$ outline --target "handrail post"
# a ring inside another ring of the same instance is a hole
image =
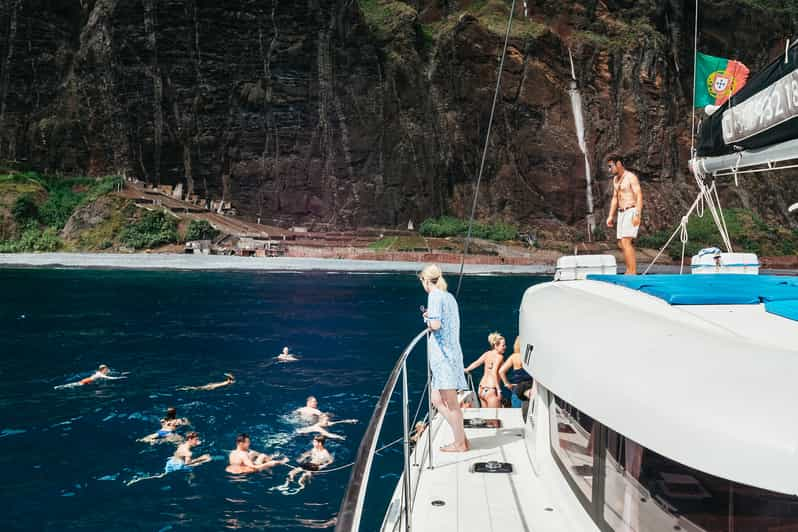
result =
[[[403,428],[404,473],[403,476],[404,481],[403,486],[404,512],[405,526],[404,528],[405,532],[409,532],[411,528],[410,523],[410,508],[411,504],[410,499],[410,476],[411,472],[410,465],[410,455],[409,440],[410,436],[409,429],[409,406],[408,387],[407,366],[405,361],[402,368],[402,406]]]
[[[394,393],[401,373],[403,377],[405,405],[403,407],[405,414],[405,438],[408,438],[407,403],[407,377],[406,360],[416,345],[426,336],[428,331],[425,329],[417,334],[404,350],[394,366],[376,404],[368,426],[358,448],[357,457],[353,466],[346,492],[342,500],[335,528],[336,532],[358,532],[373,460],[379,436],[389,404]],[[409,446],[408,440],[404,469],[408,470]],[[412,497],[409,487],[409,476],[408,487],[404,489],[409,501]],[[409,505],[405,505],[409,514]],[[409,519],[405,519],[409,527]]]
[[[429,361],[429,354],[427,351],[427,373],[429,386],[427,395],[428,401],[428,422],[427,429],[428,451],[428,469],[433,469],[432,431],[433,406],[432,401],[432,392],[431,371]],[[428,346],[431,334],[428,330],[427,334]]]

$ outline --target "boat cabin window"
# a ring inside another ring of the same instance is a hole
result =
[[[604,432],[604,481],[603,528],[618,531],[666,531],[681,530],[693,532],[704,531],[711,532],[732,531],[737,532],[798,531],[798,498],[774,493],[733,482],[700,472],[664,457],[607,428]]]
[[[555,395],[551,407],[551,436],[552,448],[559,465],[570,482],[583,495],[587,502],[592,501],[593,466],[594,444],[595,439],[593,419]]]

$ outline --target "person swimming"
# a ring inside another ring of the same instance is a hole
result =
[[[100,364],[97,370],[90,376],[77,381],[61,385],[55,386],[54,389],[59,389],[68,388],[87,385],[101,379],[108,380],[115,380],[126,379],[126,376],[110,376],[110,368],[104,364]]]
[[[314,396],[308,396],[306,400],[306,406],[298,408],[293,412],[299,417],[309,421],[313,421],[324,413],[318,409],[318,399]]]
[[[298,361],[298,358],[293,354],[289,353],[289,349],[286,345],[278,356],[277,354],[277,360],[285,362],[289,362]]]
[[[327,428],[336,424],[347,423],[357,423],[358,419],[349,419],[334,421],[332,421],[330,415],[322,412],[315,424],[297,429],[297,434],[308,434],[314,432],[331,439],[337,439],[341,440],[345,439],[345,436],[334,434],[326,430]]]
[[[247,474],[262,471],[278,465],[284,464],[288,462],[288,458],[274,459],[276,455],[272,456],[252,450],[250,448],[251,440],[248,434],[242,433],[236,437],[236,449],[230,452],[229,457],[229,464],[225,471],[232,474]]]
[[[210,383],[200,386],[185,386],[177,388],[178,391],[208,391],[231,385],[235,383],[235,376],[231,373],[224,373],[225,379],[224,381]]]
[[[282,488],[288,488],[290,484],[300,472],[302,473],[298,480],[298,484],[300,488],[304,488],[307,482],[311,477],[313,472],[322,470],[333,463],[333,457],[330,452],[326,449],[324,444],[326,440],[324,435],[318,434],[313,439],[311,450],[305,452],[297,459],[298,467],[294,467],[288,474],[286,481]]]
[[[182,441],[182,438],[176,431],[178,427],[183,426],[190,425],[189,421],[185,418],[177,418],[176,407],[169,407],[164,418],[160,420],[161,427],[158,431],[142,438],[137,441],[150,444],[164,441],[177,442]]]
[[[208,453],[195,458],[192,457],[192,448],[197,446],[202,443],[197,432],[191,431],[186,436],[186,441],[180,444],[175,451],[172,457],[167,460],[164,470],[165,474],[183,470],[190,470],[194,467],[213,460]]]

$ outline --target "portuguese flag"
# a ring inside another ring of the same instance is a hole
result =
[[[750,72],[744,64],[738,61],[730,60],[697,52],[696,63],[695,107],[702,108],[708,105],[721,105],[727,101],[729,97],[737,93],[746,83]]]

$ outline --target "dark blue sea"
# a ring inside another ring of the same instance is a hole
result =
[[[419,309],[427,297],[413,275],[355,275],[312,273],[223,273],[0,269],[0,502],[0,530],[130,530],[155,531],[245,529],[293,530],[331,529],[349,477],[349,469],[315,476],[307,488],[293,495],[274,489],[285,480],[286,466],[240,479],[225,473],[226,457],[238,432],[249,432],[254,449],[296,457],[310,447],[310,437],[295,434],[297,426],[290,414],[310,393],[318,396],[321,408],[340,418],[357,418],[361,423],[331,427],[347,439],[328,443],[337,466],[352,462],[376,400],[400,350],[422,327]],[[465,277],[460,298],[463,327],[462,341],[467,364],[487,349],[487,334],[493,330],[504,332],[510,346],[517,332],[518,308],[524,289],[542,278],[518,277]],[[204,441],[194,454],[210,453],[215,459],[189,473],[179,472],[125,486],[132,479],[161,473],[175,446],[168,443],[149,445],[135,440],[158,429],[158,421],[169,405],[189,419]],[[363,530],[376,530],[401,469],[401,446],[385,449],[375,460]],[[57,390],[53,387],[87,376],[102,362],[118,373],[129,372],[126,379]],[[417,399],[426,378],[423,348],[411,361],[411,386]],[[224,371],[236,374],[236,384],[213,391],[176,391],[178,387],[222,380]],[[397,406],[388,415],[381,442],[388,443],[401,435],[401,419]],[[274,357],[285,344],[301,361],[277,364]]]

